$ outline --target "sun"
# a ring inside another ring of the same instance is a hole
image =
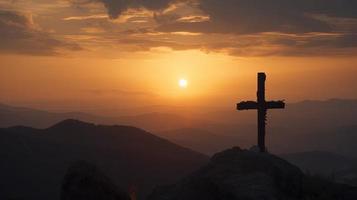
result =
[[[183,88],[187,88],[188,84],[188,81],[185,79],[180,79],[178,82],[179,87]]]

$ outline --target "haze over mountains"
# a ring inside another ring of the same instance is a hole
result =
[[[311,175],[317,175],[342,183],[346,183],[352,185],[357,186],[357,159],[346,157],[341,155],[328,152],[316,151],[310,152],[305,152],[286,154],[278,155],[282,158],[297,166],[302,170],[307,173]]]
[[[62,120],[69,118],[104,124],[121,124],[139,127],[181,145],[209,155],[221,150],[237,145],[248,148],[256,143],[256,112],[239,112],[235,110],[233,104],[231,109],[208,108],[199,109],[157,106],[150,108],[137,109],[135,114],[125,116],[118,112],[115,116],[105,117],[81,113],[55,113],[23,108],[17,108],[1,105],[0,110],[0,127],[7,127],[17,125],[22,125],[40,128],[46,128]],[[287,104],[286,110],[268,111],[268,131],[267,144],[271,152],[280,153],[315,151],[328,151],[352,157],[357,157],[357,147],[353,144],[356,138],[357,118],[357,100],[332,99],[325,101],[305,101],[297,103]],[[138,110],[142,110],[141,114]]]

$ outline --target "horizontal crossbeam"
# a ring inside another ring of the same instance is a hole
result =
[[[268,101],[270,102],[266,102],[266,108],[269,109],[283,109],[285,108],[285,104],[284,101]]]
[[[255,110],[259,109],[258,103],[254,101],[244,101],[237,104],[237,110]],[[268,101],[270,102],[265,102],[263,109],[283,109],[285,108],[285,104],[284,101]]]
[[[253,101],[244,101],[237,104],[237,110],[247,110],[258,109],[258,105],[257,102]]]

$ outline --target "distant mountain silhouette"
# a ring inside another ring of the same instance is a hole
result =
[[[46,128],[54,124],[69,118],[104,124],[123,124],[142,128],[149,131],[164,131],[193,126],[198,124],[205,123],[205,121],[197,119],[193,119],[175,114],[169,113],[152,112],[134,115],[120,115],[119,112],[117,116],[105,117],[100,116],[79,112],[57,113],[28,108],[10,106],[8,105],[0,104],[0,127],[6,128],[8,127],[21,125],[22,126],[27,126],[37,128]]]
[[[314,151],[312,152],[306,152],[287,154],[279,155],[283,158],[288,161],[297,166],[304,171],[314,175],[318,175],[343,183],[351,184],[357,186],[357,159],[350,158],[329,152]]]
[[[197,126],[208,123],[209,122],[207,122],[203,120],[197,119],[181,116],[177,114],[167,113],[151,112],[153,113],[147,113],[138,115],[130,116],[124,116],[116,118],[116,120],[122,124],[125,124],[143,128],[143,129],[151,131],[156,133],[157,132],[167,131],[177,129]]]
[[[217,154],[212,157],[210,163],[200,169],[184,179],[175,184],[166,186],[159,187],[149,196],[148,200],[195,200],[199,199],[212,200],[238,200],[242,199],[257,200],[265,199],[268,200],[282,199],[301,200],[305,199],[317,200],[322,199],[326,200],[331,199],[347,199],[352,200],[357,198],[357,188],[350,186],[339,184],[313,176],[306,175],[295,166],[280,158],[270,154],[265,153],[263,154],[239,149],[241,148],[233,148]]]
[[[289,153],[307,151],[327,151],[351,157],[357,157],[357,147],[354,141],[357,141],[357,100],[353,100],[332,99],[325,101],[305,101],[297,103],[288,103],[285,110],[273,111],[269,111],[269,121],[267,127],[267,144],[270,152],[278,153]],[[209,124],[205,126],[196,126],[190,128],[205,130],[222,138],[222,141],[228,141],[221,145],[228,147],[232,145],[231,140],[237,145],[248,148],[255,144],[257,135],[256,124],[256,115],[255,111],[243,113],[237,112],[233,109],[224,111],[223,110],[208,114],[204,116],[196,116],[199,118],[205,118],[215,124]],[[186,139],[187,143],[199,140],[188,135]],[[197,151],[201,150],[200,146],[209,146],[201,143],[199,145],[191,148]],[[213,151],[208,151],[203,152],[207,154]]]
[[[14,126],[25,126],[37,128],[46,128],[54,124],[66,119],[70,118],[99,123],[110,122],[109,118],[95,116],[90,114],[77,112],[59,113],[50,112],[41,110],[21,107],[16,107],[3,104],[0,104],[0,127],[4,128]]]
[[[146,130],[154,131],[161,130],[168,130],[188,126],[189,122],[187,119],[178,115],[165,113],[160,113],[155,112],[151,113],[147,113],[138,115],[130,116],[123,116],[118,118],[118,119],[121,123],[130,125],[140,127]]]
[[[212,133],[206,130],[195,128],[183,128],[169,131],[159,132],[155,132],[159,136],[165,138],[175,143],[188,148],[193,149],[199,152],[203,152],[209,155],[213,155],[215,153],[223,150],[227,148],[227,147],[231,147],[235,146],[236,142],[232,137],[227,136],[223,137],[218,134]]]
[[[198,108],[198,111],[193,108],[188,109],[183,107],[167,108],[163,106],[141,109],[135,109],[136,112],[148,112],[145,114],[133,114],[130,116],[121,116],[119,112],[116,117],[105,118],[83,114],[85,116],[78,116],[72,117],[67,114],[51,113],[35,111],[36,114],[32,114],[32,110],[24,112],[13,111],[7,107],[4,108],[0,106],[0,126],[21,125],[40,127],[48,127],[49,125],[68,118],[75,118],[102,124],[120,124],[129,125],[142,128],[176,143],[191,148],[196,151],[209,155],[216,151],[238,145],[244,148],[249,148],[256,143],[256,112],[251,112],[241,113],[231,108],[227,109],[219,108]],[[354,143],[357,136],[355,133],[357,129],[357,100],[332,99],[325,101],[304,101],[296,103],[288,103],[285,110],[276,111],[269,111],[269,122],[267,126],[267,142],[268,150],[277,154],[284,153],[290,153],[306,151],[327,151],[340,154],[351,157],[357,157],[357,147]],[[220,141],[218,143],[212,144],[212,140]],[[184,129],[188,133],[183,133]]]
[[[119,187],[127,190],[132,187],[137,188],[138,198],[142,200],[155,185],[169,183],[196,169],[207,161],[207,157],[201,154],[174,144],[135,127],[123,126],[106,126],[93,124],[75,120],[66,120],[46,129],[35,129],[21,126],[4,129],[0,129],[0,156],[2,160],[0,167],[0,199],[18,198],[23,199],[59,199],[60,184],[69,166],[75,161],[82,160],[95,164]]]
[[[357,158],[357,146],[355,145],[355,141],[357,141],[357,124],[353,125],[347,126],[342,126],[334,128],[330,128],[329,130],[323,131],[318,131],[313,137],[314,140],[317,141],[319,137],[320,137],[324,138],[318,143],[314,145],[316,145],[315,149],[321,149],[327,151],[334,152],[340,154],[342,154],[349,157]]]

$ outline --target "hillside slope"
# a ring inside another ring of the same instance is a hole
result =
[[[66,120],[46,129],[35,129],[23,127],[17,127],[5,129],[0,129],[0,156],[2,160],[0,167],[0,199],[16,198],[27,199],[55,199],[59,198],[60,185],[66,170],[74,161],[82,160],[96,165],[121,188],[136,188],[140,200],[156,185],[172,182],[199,167],[207,161],[207,157],[203,155],[177,145],[137,128],[125,126],[101,126],[74,120]]]

